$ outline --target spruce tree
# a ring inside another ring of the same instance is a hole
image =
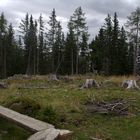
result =
[[[57,22],[55,9],[53,9],[53,10],[50,17],[49,16],[50,19],[48,23],[50,28],[49,29],[48,33],[47,34],[47,44],[51,50],[52,54],[51,61],[52,59],[52,71],[51,69],[52,73],[55,73],[56,68],[55,65],[55,50],[56,50],[55,46],[56,38],[57,24],[59,22]]]
[[[104,29],[103,27],[105,35],[105,49],[104,47],[105,51],[104,64],[104,70],[107,75],[109,75],[110,74],[112,70],[111,67],[112,59],[112,55],[111,55],[113,50],[112,49],[112,24],[111,17],[108,13],[108,15],[105,19]]]
[[[88,35],[88,29],[86,25],[86,21],[85,14],[82,9],[83,8],[79,7],[74,11],[72,18],[71,16],[71,21],[73,25],[74,29],[74,31],[76,42],[76,74],[80,73],[79,72],[79,55],[80,51],[81,47],[80,49],[80,44],[82,37],[83,33],[86,32],[84,33]]]
[[[7,74],[7,63],[6,65],[7,59],[6,61],[7,57],[6,53],[7,49],[6,42],[7,28],[7,21],[4,15],[4,14],[3,12],[0,16],[0,72],[1,76],[0,77],[2,78],[6,78]]]
[[[71,22],[71,18],[68,24],[68,31],[66,39],[65,52],[64,62],[66,63],[64,63],[65,67],[65,73],[73,75],[73,73],[74,75],[76,71],[74,70],[76,69],[75,65],[77,52],[76,47],[76,41],[74,31],[73,23]]]

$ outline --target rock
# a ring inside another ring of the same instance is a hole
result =
[[[97,80],[91,79],[86,79],[85,83],[82,85],[81,89],[85,88],[89,88],[94,87],[99,88],[101,86],[95,81]]]
[[[39,132],[38,132],[31,136],[28,140],[57,140],[55,139],[60,140],[65,140],[71,137],[72,133],[71,131],[67,130],[61,130],[53,128],[48,129],[44,130],[43,130]]]

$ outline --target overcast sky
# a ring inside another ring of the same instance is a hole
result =
[[[19,24],[20,20],[24,18],[26,13],[33,14],[34,18],[38,18],[41,12],[46,20],[48,16],[49,17],[52,10],[54,8],[56,9],[56,13],[58,20],[60,20],[62,25],[64,29],[64,31],[66,31],[67,21],[68,23],[70,17],[73,13],[76,8],[80,6],[81,6],[86,15],[87,20],[87,24],[89,28],[89,31],[94,38],[94,35],[98,33],[99,28],[103,25],[105,19],[108,13],[112,15],[116,12],[117,12],[119,20],[121,25],[126,22],[127,18],[127,16],[139,6],[140,6],[140,0],[0,0],[0,12],[4,12],[6,17],[8,21],[13,23],[13,25],[17,27]]]

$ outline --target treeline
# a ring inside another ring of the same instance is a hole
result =
[[[140,52],[139,45],[139,41],[140,9],[138,8],[128,17],[127,26],[130,31],[126,32],[124,27],[120,27],[117,15],[115,12],[114,15],[113,20],[109,14],[105,19],[105,22],[101,28],[97,36],[89,43],[89,35],[85,15],[81,7],[78,7],[74,12],[69,21],[67,25],[68,31],[64,34],[61,22],[57,20],[56,12],[54,8],[47,22],[43,19],[41,14],[37,21],[32,16],[27,13],[24,19],[22,19],[19,27],[18,38],[17,40],[17,35],[14,34],[14,30],[12,24],[8,25],[8,24],[3,12],[0,17],[0,78],[5,78],[12,75],[17,74],[27,74],[29,75],[55,73],[53,74],[83,74],[91,72],[98,72],[99,74],[114,75],[132,74],[133,73],[135,74],[139,72],[139,56]]]

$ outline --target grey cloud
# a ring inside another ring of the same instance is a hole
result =
[[[54,8],[56,9],[56,13],[58,17],[61,21],[63,26],[64,26],[64,31],[66,31],[67,23],[67,22],[74,11],[77,7],[81,6],[85,13],[86,13],[87,21],[89,28],[90,33],[93,35],[97,34],[97,32],[103,23],[106,16],[109,12],[112,16],[115,12],[117,12],[122,24],[126,21],[126,17],[133,11],[134,11],[136,7],[140,5],[140,1],[138,0],[69,0],[21,0],[7,0],[9,1],[6,6],[0,6],[0,12],[4,12],[8,20],[14,24],[14,25],[18,26],[19,19],[23,19],[26,13],[33,14],[34,17],[37,18],[41,12],[45,17],[49,17],[52,10]]]

